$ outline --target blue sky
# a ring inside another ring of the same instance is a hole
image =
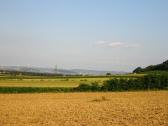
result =
[[[53,67],[57,64],[59,68],[65,68],[69,69],[74,68],[105,70],[131,71],[138,66],[147,66],[147,65],[160,63],[168,59],[168,0],[0,0],[0,65],[8,65],[16,66],[14,65],[28,66]]]

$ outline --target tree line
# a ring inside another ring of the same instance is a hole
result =
[[[105,81],[102,85],[96,82],[89,84],[83,84],[83,83],[78,86],[75,90],[78,91],[123,91],[140,90],[146,90],[163,89],[168,89],[168,73],[166,72],[162,73],[156,74],[149,74],[143,77],[139,78],[119,79],[112,79]]]

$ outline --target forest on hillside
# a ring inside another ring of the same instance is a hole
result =
[[[139,73],[153,71],[168,71],[168,60],[160,64],[147,66],[146,68],[137,67],[133,72],[134,73]]]

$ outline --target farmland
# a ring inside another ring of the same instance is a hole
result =
[[[0,80],[0,86],[17,87],[76,87],[81,83],[88,83],[97,81],[98,82],[102,82],[109,79],[110,78],[58,78],[54,79],[20,79],[22,80],[18,79],[12,79]]]
[[[46,76],[48,75],[42,76],[44,75],[38,76],[24,76],[26,75],[18,76],[14,75],[14,76],[9,75],[7,76],[1,76],[0,81],[0,93],[37,93],[58,92],[92,92],[90,91],[96,92],[117,91],[127,91],[148,90],[167,90],[168,88],[168,76],[167,72],[159,72],[158,74],[154,73],[146,75],[144,74],[131,74],[107,76],[79,76],[81,75],[76,76],[70,75],[72,76]]]
[[[146,90],[137,91],[138,89],[129,87],[132,90],[127,90],[127,92],[111,92],[114,91],[122,91],[119,87],[120,85],[122,89],[122,83],[117,84],[118,89],[112,88],[112,91],[110,86],[113,86],[113,82],[132,82],[130,81],[136,82],[138,78],[141,79],[146,76],[143,74],[127,74],[123,75],[101,76],[39,76],[21,75],[17,76],[1,74],[0,79],[0,126],[69,126],[128,126],[145,126],[143,125],[152,126],[168,126],[168,99],[167,101],[168,94],[167,90],[153,91]],[[83,86],[80,84],[88,84]],[[109,82],[109,86],[107,82]],[[99,87],[97,90],[97,86]],[[130,92],[134,90],[134,92]]]
[[[18,76],[14,76],[7,74],[0,74],[0,87],[76,87],[81,83],[88,83],[97,82],[101,84],[102,83],[107,80],[114,78],[133,78],[145,76],[142,74],[129,74],[121,75],[103,76],[68,76],[62,77],[56,76],[24,76],[26,75]]]
[[[167,99],[168,95],[168,91],[147,91],[145,92],[133,92],[111,93],[52,93],[30,94],[0,94],[0,125],[3,126],[50,126],[97,126],[144,126],[168,126],[168,101]]]

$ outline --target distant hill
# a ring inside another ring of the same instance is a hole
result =
[[[70,75],[106,75],[106,73],[115,74],[123,74],[126,72],[118,71],[104,71],[94,70],[78,69],[69,69],[71,70],[64,69],[60,69],[56,70],[53,68],[46,68],[36,67],[32,67],[16,66],[0,66],[0,71],[6,70],[7,71],[25,72],[34,73],[51,74],[55,74]]]
[[[155,65],[151,65],[145,68],[143,68],[139,67],[134,70],[133,73],[147,72],[152,71],[168,71],[168,60],[160,64]]]
[[[88,75],[106,75],[107,73],[114,74],[124,74],[127,72],[121,71],[108,71],[98,70],[94,70],[80,69],[73,69],[71,70],[79,74]]]
[[[1,66],[0,68],[1,72],[2,70],[6,71],[10,71],[23,72],[24,74],[24,72],[28,73],[26,72],[31,73],[37,73],[42,74],[40,73],[45,74],[62,74],[69,75],[73,75],[77,74],[76,72],[69,70],[60,69],[56,70],[53,68],[48,68],[36,67],[32,67],[18,66]]]

